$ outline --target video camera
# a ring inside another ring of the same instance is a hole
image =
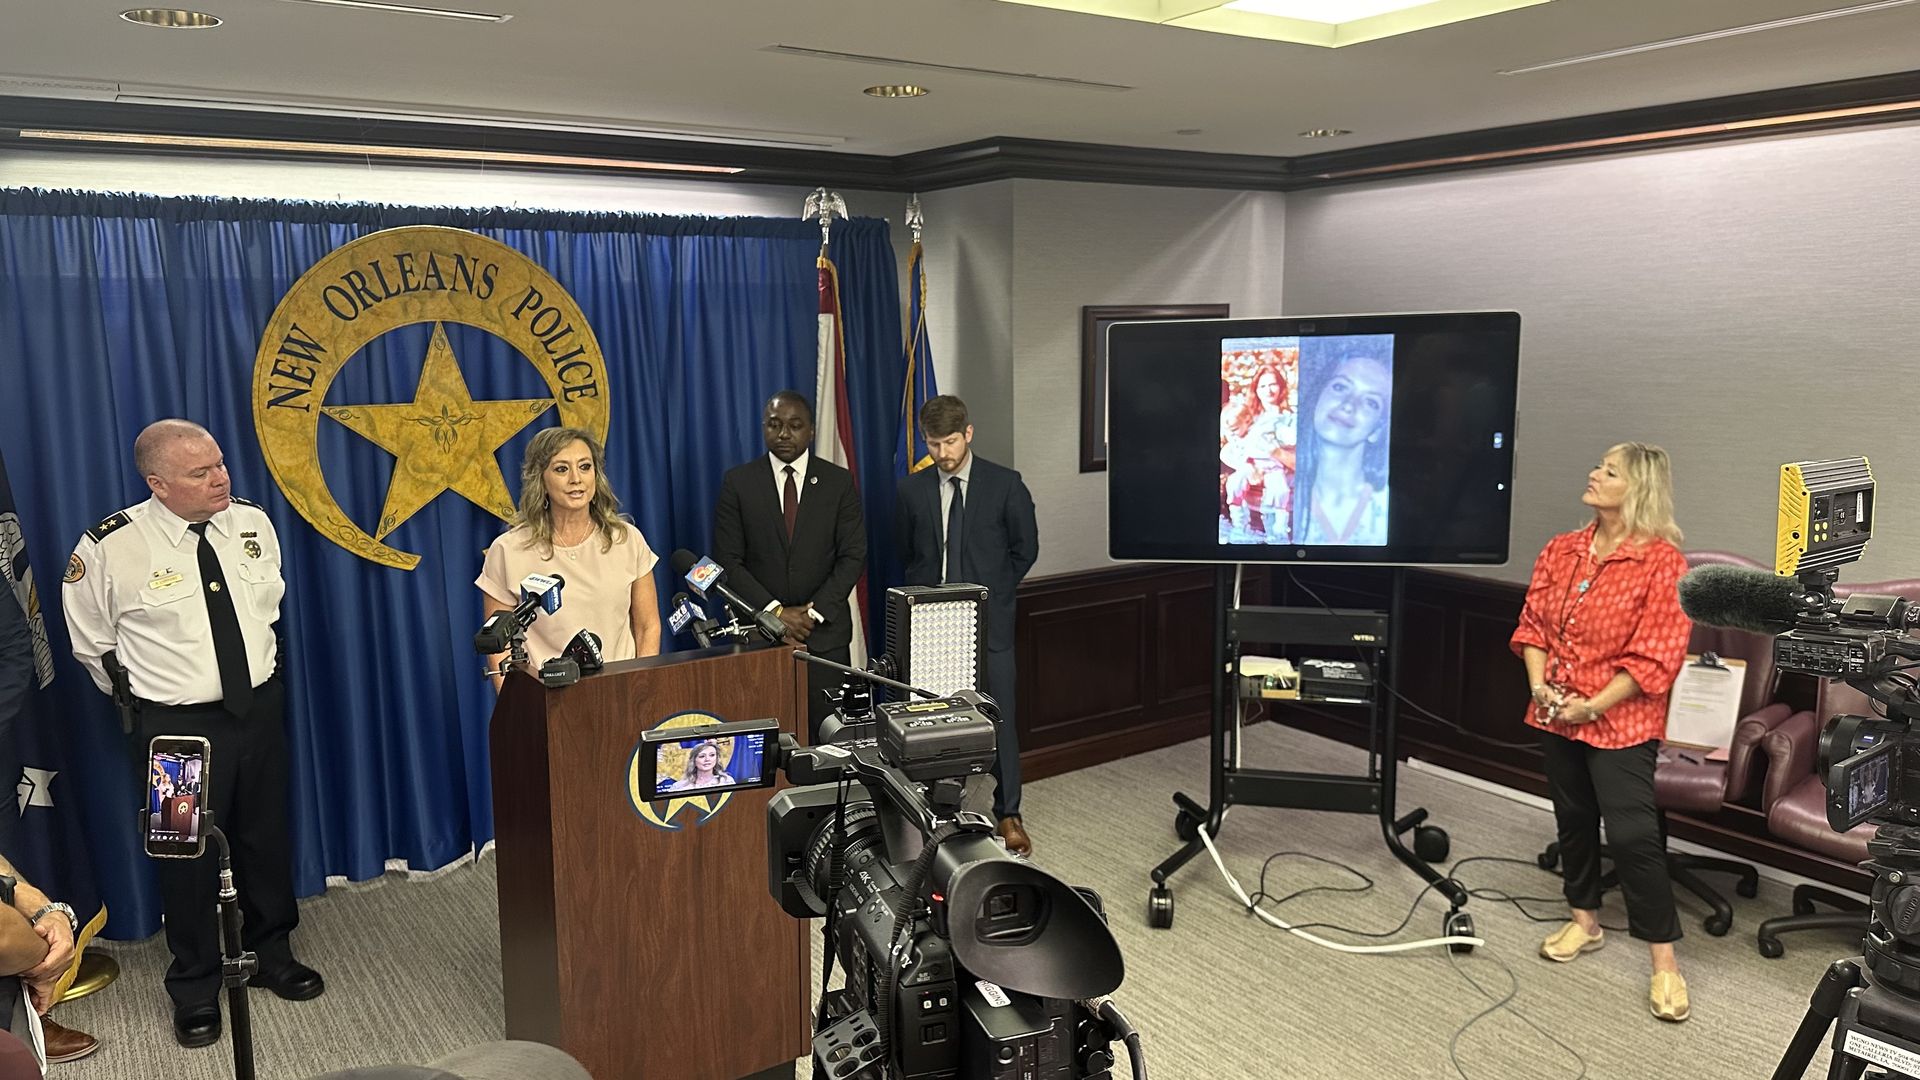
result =
[[[1861,957],[1836,960],[1816,988],[1806,1015],[1773,1074],[1776,1080],[1803,1075],[1829,1025],[1834,1030],[1832,1075],[1860,1076],[1867,1066],[1910,1062],[1920,1045],[1920,922],[1912,916],[1920,901],[1920,748],[1909,732],[1920,710],[1910,669],[1920,658],[1920,645],[1907,635],[1920,623],[1920,607],[1900,597],[1858,593],[1836,596],[1837,568],[1860,558],[1872,534],[1875,483],[1866,457],[1784,464],[1781,471],[1775,576],[1721,566],[1695,568],[1681,584],[1682,605],[1697,621],[1773,634],[1776,669],[1844,682],[1877,703],[1878,715],[1837,715],[1827,722],[1818,747],[1828,821],[1839,832],[1873,821],[1881,826],[1868,842],[1868,868],[1874,875]]]
[[[1907,635],[1920,621],[1920,607],[1900,597],[1852,592],[1842,600],[1835,593],[1839,567],[1861,558],[1871,537],[1875,486],[1870,466],[1863,456],[1782,466],[1776,550],[1776,574],[1797,581],[1793,627],[1775,636],[1774,657],[1776,669],[1844,682],[1881,706],[1880,716],[1840,715],[1829,719],[1821,739],[1818,764],[1828,792],[1827,817],[1837,832],[1870,822],[1920,826],[1920,746],[1908,747],[1907,731],[1920,714],[1912,679],[1902,668],[1920,659],[1920,644]]]
[[[771,786],[781,774],[794,785],[774,797],[768,808],[769,892],[796,919],[823,918],[827,960],[813,1042],[815,1075],[836,1080],[1103,1080],[1112,1076],[1114,1038],[1127,1039],[1136,1078],[1146,1076],[1137,1034],[1106,996],[1121,984],[1125,967],[1096,892],[1074,887],[1004,852],[987,817],[961,808],[965,780],[988,770],[995,759],[997,716],[992,699],[975,691],[875,704],[867,687],[877,684],[913,692],[906,683],[798,654],[857,677],[824,725],[822,745],[804,747],[783,734],[763,766],[729,767],[728,788]],[[660,746],[731,738],[732,761],[752,762],[778,729],[772,720],[661,732]],[[681,757],[658,750],[659,796],[672,798]],[[843,990],[824,991],[836,960],[847,972]]]

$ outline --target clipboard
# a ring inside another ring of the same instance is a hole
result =
[[[1710,652],[1703,654],[1690,654],[1669,693],[1666,740],[1669,745],[1707,750],[1708,760],[1725,760],[1739,716],[1739,708],[1746,676],[1746,663],[1738,659],[1723,659]]]

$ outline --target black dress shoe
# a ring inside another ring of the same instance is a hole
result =
[[[175,1004],[173,1023],[176,1040],[182,1047],[195,1048],[207,1046],[219,1041],[222,1029],[222,1018],[218,1000],[188,1004]]]
[[[320,996],[325,990],[324,980],[318,972],[297,961],[293,961],[286,966],[275,971],[258,973],[250,980],[251,985],[269,990],[284,1000],[303,1001]]]

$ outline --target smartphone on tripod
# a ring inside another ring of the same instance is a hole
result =
[[[165,858],[196,858],[205,852],[207,839],[204,817],[207,804],[210,769],[210,743],[202,736],[158,735],[150,741],[148,757],[144,849],[149,856]]]

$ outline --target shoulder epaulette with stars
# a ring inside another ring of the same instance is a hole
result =
[[[101,541],[110,533],[128,524],[130,520],[125,510],[110,516],[86,531],[86,535],[97,543]]]

